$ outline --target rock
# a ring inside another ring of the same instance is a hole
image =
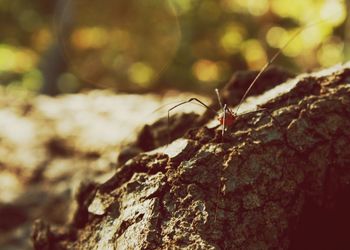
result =
[[[81,225],[72,224],[64,226],[72,233],[53,242],[53,247],[59,246],[65,249],[251,249],[300,249],[303,245],[320,250],[324,245],[335,246],[350,245],[349,239],[345,234],[347,227],[338,228],[319,215],[332,214],[336,221],[350,221],[349,213],[339,213],[341,201],[346,199],[350,189],[350,150],[347,146],[350,142],[349,130],[350,124],[350,64],[333,68],[328,71],[301,76],[295,79],[288,92],[280,94],[263,105],[269,112],[260,111],[240,115],[232,128],[221,137],[220,127],[192,129],[185,138],[167,146],[172,150],[160,149],[138,155],[121,166],[110,180],[97,186],[79,201],[81,214],[88,214]],[[318,229],[319,224],[307,217],[314,214],[319,221],[324,221],[322,230]],[[300,235],[304,227],[308,228],[308,235]],[[34,245],[43,241],[34,238]],[[47,229],[43,228],[43,235],[48,235]]]
[[[138,148],[123,155],[119,154],[126,144],[135,145],[138,131],[146,123],[152,124],[161,117],[166,117],[166,112],[151,112],[167,103],[187,99],[193,94],[185,93],[175,93],[161,97],[157,95],[120,95],[107,91],[96,90],[84,93],[58,96],[54,98],[45,96],[33,96],[19,97],[8,92],[5,88],[0,86],[0,225],[0,249],[33,249],[30,239],[30,233],[33,221],[40,217],[44,219],[45,223],[35,227],[38,234],[35,238],[36,248],[44,248],[45,242],[50,243],[46,246],[50,249],[54,244],[50,244],[56,233],[50,233],[54,226],[72,223],[76,226],[84,225],[90,214],[87,210],[89,197],[93,197],[94,183],[104,183],[113,175],[118,165],[117,158],[124,162],[143,151]],[[194,111],[199,108],[189,105],[185,107],[188,111]],[[41,240],[46,237],[51,237],[49,241]],[[46,233],[40,234],[40,230],[46,230]],[[176,123],[181,125],[181,119]]]

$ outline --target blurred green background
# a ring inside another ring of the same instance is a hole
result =
[[[299,29],[315,23],[302,31],[283,52],[275,63],[295,72],[305,71],[320,67],[325,67],[349,60],[349,25],[347,25],[347,11],[350,1],[340,0],[249,0],[245,1],[237,0],[102,0],[98,1],[76,0],[0,0],[0,84],[5,86],[5,90],[26,93],[41,93],[53,95],[64,93],[72,93],[91,88],[108,88],[121,92],[155,92],[170,89],[177,89],[207,93],[226,82],[235,71],[244,69],[259,70],[277,50]]]

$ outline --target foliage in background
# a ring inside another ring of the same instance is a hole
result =
[[[52,1],[0,0],[0,18],[1,22],[0,43],[0,83],[7,86],[9,90],[41,91],[50,94],[74,92],[84,88],[104,87],[124,91],[151,91],[170,88],[176,88],[206,92],[228,80],[234,71],[244,69],[260,69],[280,46],[284,44],[298,29],[312,23],[317,23],[303,31],[283,52],[277,63],[293,70],[328,66],[350,59],[345,52],[345,47],[347,6],[345,0],[261,0],[257,1],[223,0],[156,0],[108,1],[60,0]]]

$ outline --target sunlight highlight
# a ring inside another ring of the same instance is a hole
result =
[[[322,66],[327,67],[334,65],[338,63],[343,62],[344,58],[344,53],[343,51],[344,47],[344,43],[342,42],[337,42],[333,41],[323,45],[321,49],[317,52],[317,57],[319,61]]]
[[[102,27],[98,27],[96,26],[94,27],[89,27],[81,28],[75,31],[74,32],[71,37],[72,43],[73,46],[77,49],[83,50],[86,49],[96,49],[101,48],[107,44],[108,40],[108,35],[106,29]]]
[[[242,46],[243,52],[243,54],[249,67],[249,69],[258,70],[266,64],[267,60],[267,56],[264,50],[259,41],[252,39],[245,41]]]
[[[209,60],[201,59],[202,60],[198,60],[193,66],[192,69],[193,73],[197,79],[203,82],[210,82],[217,81],[219,77],[219,69],[218,64],[214,62]]]
[[[344,1],[340,0],[333,0],[331,1],[329,0],[324,2],[326,3],[322,6],[321,11],[321,17],[336,26],[342,23],[345,19],[347,14],[346,15],[346,10]]]
[[[246,8],[247,8],[249,13],[256,16],[261,16],[265,14],[269,9],[269,2],[266,0],[260,0],[258,1],[254,0],[251,0],[247,1],[241,1],[242,3],[246,3]]]
[[[128,71],[128,75],[130,80],[138,85],[143,87],[147,87],[151,85],[151,82],[154,76],[154,70],[148,64],[140,62],[139,62],[132,64]]]
[[[220,45],[226,52],[227,53],[232,54],[238,51],[242,41],[243,41],[243,33],[242,28],[240,27],[235,24],[230,24],[225,27],[225,31],[224,32],[220,38]]]
[[[34,68],[38,60],[38,56],[32,50],[13,47],[14,46],[0,44],[0,72],[12,71],[13,72],[19,73],[23,73],[28,71]]]
[[[277,26],[275,26],[270,28],[266,35],[266,40],[269,45],[274,48],[280,48],[282,45],[282,41],[286,41],[288,37],[288,33],[284,28]]]

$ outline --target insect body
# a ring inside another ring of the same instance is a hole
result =
[[[233,125],[237,117],[231,110],[227,109],[226,108],[225,112],[220,114],[217,118],[221,125],[226,126],[224,127],[229,127]]]
[[[233,125],[237,117],[237,116],[227,105],[222,103],[218,89],[215,89],[216,94],[222,111],[217,116],[217,118],[220,123],[222,127],[222,136],[224,136],[225,131],[227,127],[229,127]]]

